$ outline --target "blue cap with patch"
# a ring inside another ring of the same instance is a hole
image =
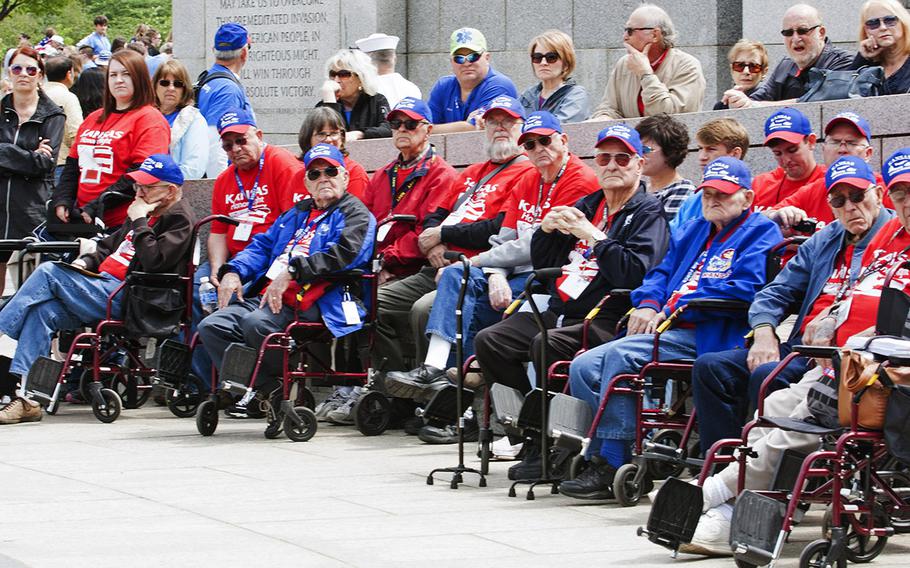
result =
[[[215,34],[214,41],[214,49],[217,51],[230,51],[240,49],[249,44],[249,34],[245,27],[240,24],[232,22],[228,22],[220,26]]]
[[[394,113],[402,113],[414,120],[425,120],[431,124],[433,121],[432,113],[428,105],[422,99],[411,97],[405,97],[399,101],[392,110],[388,113],[387,118],[391,118]]]
[[[179,185],[184,184],[184,177],[179,167],[170,155],[166,154],[155,154],[145,159],[137,170],[125,174],[130,178],[142,185],[151,185],[157,182],[162,181]]]
[[[522,144],[528,134],[535,134],[547,136],[557,133],[562,133],[562,128],[558,119],[552,114],[546,111],[538,111],[528,115],[522,127],[521,135],[518,140],[518,144]]]
[[[644,148],[637,130],[624,123],[618,123],[605,128],[598,133],[597,140],[595,147],[599,147],[604,142],[609,139],[617,140],[625,145],[632,152],[640,156],[644,154]]]
[[[767,120],[764,127],[765,139],[764,144],[766,145],[771,141],[780,139],[795,144],[802,142],[804,138],[812,133],[812,127],[808,117],[798,110],[793,108],[788,107],[780,110],[771,115]]]
[[[314,161],[319,160],[323,160],[334,166],[346,167],[344,157],[340,149],[333,145],[325,143],[321,143],[315,145],[306,152],[303,158],[305,168],[309,168],[310,164]]]
[[[507,95],[502,95],[491,100],[483,114],[484,118],[491,112],[495,110],[501,110],[518,119],[524,119],[525,117],[524,109],[521,103],[516,99]]]
[[[838,114],[829,121],[825,127],[824,133],[827,136],[832,128],[839,123],[845,123],[849,124],[857,129],[867,141],[871,143],[872,130],[870,124],[863,118],[854,112],[846,111]]]
[[[825,187],[829,191],[836,185],[844,183],[856,188],[865,189],[877,182],[874,173],[866,162],[860,158],[855,156],[842,156],[829,166],[825,175]]]
[[[243,134],[247,132],[250,126],[256,127],[255,119],[251,113],[243,109],[235,108],[227,111],[218,119],[218,128],[219,136],[223,136],[224,132],[231,132]]]
[[[906,147],[898,150],[891,155],[886,161],[883,167],[883,178],[886,185],[889,189],[894,183],[903,182],[910,182],[910,147]]]
[[[748,166],[741,160],[727,156],[723,156],[709,163],[705,168],[702,183],[698,188],[700,190],[706,187],[712,188],[729,195],[737,192],[742,188],[751,190],[752,177]]]

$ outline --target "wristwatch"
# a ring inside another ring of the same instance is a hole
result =
[[[592,233],[591,238],[594,242],[598,242],[606,240],[608,237],[606,233],[605,233],[601,230],[597,230]]]

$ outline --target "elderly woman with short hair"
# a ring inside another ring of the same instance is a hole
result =
[[[745,39],[741,39],[728,51],[728,60],[734,89],[741,91],[747,96],[753,93],[766,75],[769,67],[769,59],[767,50],[762,42]],[[721,99],[714,105],[713,110],[724,110],[730,107]]]
[[[562,31],[553,29],[544,32],[531,40],[528,50],[534,75],[540,82],[526,90],[521,96],[521,102],[526,114],[541,110],[545,110],[553,114],[562,124],[586,121],[590,114],[589,98],[586,90],[570,76],[575,69],[576,57],[572,39]]]
[[[204,117],[193,103],[194,98],[192,86],[186,67],[179,60],[171,59],[160,64],[156,70],[152,82],[155,92],[157,106],[171,127],[171,135],[169,149],[172,156],[186,179],[201,179],[205,173],[209,157],[208,127]]]
[[[900,94],[910,92],[910,35],[910,14],[900,1],[893,0],[869,0],[861,7],[860,18],[859,49],[851,68],[855,69],[871,65],[879,65],[883,67],[886,77],[883,94]]]
[[[327,106],[338,112],[345,120],[347,141],[374,138],[391,137],[392,133],[386,117],[390,110],[387,98],[378,92],[377,71],[367,55],[359,50],[341,49],[327,61],[325,67],[328,78],[322,86],[322,99],[316,106]]]

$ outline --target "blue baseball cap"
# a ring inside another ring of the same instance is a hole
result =
[[[902,182],[910,182],[910,147],[906,147],[898,150],[891,155],[885,162],[882,173],[885,184],[890,189],[893,183]]]
[[[870,124],[863,118],[854,112],[846,111],[838,114],[829,121],[825,127],[824,134],[828,135],[830,130],[838,123],[848,123],[854,127],[865,137],[867,141],[871,143],[872,130]]]
[[[130,178],[136,182],[143,185],[151,185],[160,181],[172,183],[178,186],[184,184],[184,177],[179,167],[170,155],[166,154],[155,154],[145,159],[137,170],[125,174]]]
[[[829,166],[825,175],[825,187],[829,191],[835,186],[843,183],[859,189],[865,189],[877,182],[874,173],[865,161],[855,156],[842,156]]]
[[[332,165],[346,168],[344,157],[340,149],[333,145],[325,143],[319,143],[308,150],[303,157],[303,161],[306,169],[314,160],[322,160],[327,162]]]
[[[528,115],[522,127],[521,134],[518,140],[518,144],[522,144],[528,134],[537,134],[547,136],[556,133],[562,133],[562,128],[558,119],[553,115],[546,111],[538,111]]]
[[[239,49],[249,44],[249,34],[245,27],[238,23],[230,22],[221,25],[215,33],[214,42],[214,49],[218,51],[230,51]]]
[[[751,190],[752,175],[748,167],[743,161],[725,155],[709,163],[705,168],[702,183],[698,188],[700,190],[706,187],[712,188],[729,195],[735,193],[742,188]]]
[[[388,113],[387,118],[391,118],[394,113],[401,113],[414,120],[425,120],[431,124],[433,121],[432,113],[428,105],[422,99],[411,97],[405,97]]]
[[[615,140],[621,142],[632,152],[640,156],[645,153],[638,131],[624,123],[619,123],[606,127],[598,133],[597,140],[595,147],[599,147],[604,142],[609,139]]]
[[[491,112],[495,110],[501,110],[514,117],[515,118],[524,120],[525,116],[524,109],[521,103],[516,99],[507,95],[502,95],[493,99],[489,104],[482,116],[485,117]]]
[[[250,126],[256,127],[255,119],[251,113],[243,109],[237,108],[233,108],[225,112],[218,120],[218,128],[219,136],[223,136],[224,132],[232,132],[241,134],[246,133]]]
[[[780,139],[795,144],[801,142],[804,138],[812,133],[812,127],[808,118],[801,111],[788,107],[780,110],[771,115],[765,123],[764,127],[765,139],[764,144],[766,145],[773,140]]]

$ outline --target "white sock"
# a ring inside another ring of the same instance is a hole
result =
[[[703,512],[721,505],[736,496],[733,493],[721,479],[715,476],[709,476],[705,481],[702,487],[703,491]]]
[[[439,369],[445,369],[452,348],[452,344],[440,336],[435,334],[431,334],[427,354],[424,363],[429,366]]]

